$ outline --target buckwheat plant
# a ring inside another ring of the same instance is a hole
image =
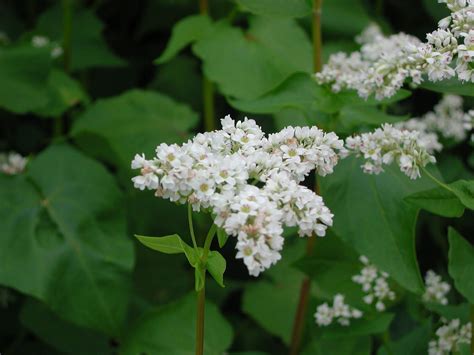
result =
[[[428,270],[425,276],[425,291],[422,297],[424,302],[434,303],[438,303],[442,305],[448,305],[448,300],[446,296],[451,288],[450,284],[442,280],[441,276],[437,274],[432,270]]]
[[[378,99],[393,96],[404,84],[409,78],[414,86],[420,84],[426,75],[428,80],[434,82],[455,77],[464,82],[474,82],[474,68],[472,64],[474,60],[474,0],[439,0],[446,4],[452,14],[440,21],[436,30],[427,34],[425,43],[413,36],[403,33],[385,36],[376,25],[371,25],[356,39],[361,45],[361,49],[348,55],[342,52],[332,55],[322,71],[316,74],[317,82],[330,84],[333,91],[337,92],[343,89],[349,89],[356,90],[361,97],[366,98],[373,94]]]

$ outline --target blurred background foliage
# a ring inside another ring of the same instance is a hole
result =
[[[26,173],[14,177],[0,176],[0,350],[1,354],[193,354],[194,345],[194,304],[192,272],[184,258],[154,253],[133,241],[133,234],[160,236],[175,233],[188,237],[184,208],[132,189],[130,162],[136,152],[151,155],[159,143],[183,142],[194,133],[218,126],[218,119],[229,113],[237,120],[249,113],[268,133],[289,125],[317,125],[343,136],[388,122],[396,122],[428,112],[447,89],[473,95],[472,88],[434,86],[427,90],[403,91],[385,102],[363,101],[350,91],[336,95],[312,81],[311,0],[209,0],[210,17],[199,15],[198,0],[94,0],[88,1],[1,0],[0,5],[0,152],[16,151],[30,158]],[[393,349],[424,349],[431,336],[430,319],[420,312],[413,300],[424,288],[420,276],[430,267],[447,277],[447,226],[453,226],[466,238],[472,237],[474,219],[468,210],[462,219],[449,219],[422,212],[402,199],[408,194],[434,186],[424,178],[412,184],[394,168],[377,177],[362,174],[353,160],[343,161],[334,174],[322,180],[322,194],[336,216],[335,228],[327,238],[318,240],[314,257],[304,258],[305,243],[295,238],[287,239],[283,260],[258,279],[250,278],[241,261],[236,261],[232,240],[222,251],[228,261],[224,288],[209,283],[206,316],[206,354],[284,354],[289,343],[303,272],[314,278],[304,342],[303,354],[385,354],[380,334],[390,331]],[[373,21],[389,33],[403,31],[423,38],[447,12],[433,0],[324,0],[322,21],[324,62],[332,52],[358,50],[354,37]],[[342,291],[357,305],[359,291],[347,276],[358,272],[357,253],[366,253],[379,267],[391,273],[403,296],[388,313],[376,314],[342,331],[338,327],[322,331],[314,325],[312,314],[316,305]],[[474,159],[469,144],[453,145],[441,155],[435,172],[448,182],[473,176]],[[450,318],[466,314],[461,296],[455,293],[452,300],[460,306],[436,311]],[[197,218],[198,235],[204,234],[211,221],[201,214]],[[40,49],[32,45],[35,36],[46,36],[50,42]],[[62,44],[63,54],[55,59],[50,53]],[[208,120],[203,119],[211,101],[214,112]],[[70,40],[64,40],[69,27],[64,22],[70,16]],[[473,97],[465,97],[465,107],[473,107]],[[63,11],[70,1],[71,13]],[[373,208],[381,201],[382,209]]]

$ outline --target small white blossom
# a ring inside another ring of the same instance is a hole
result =
[[[316,311],[314,315],[316,324],[320,326],[326,326],[331,325],[333,321],[337,321],[340,325],[345,326],[350,326],[350,318],[357,319],[363,317],[363,312],[355,308],[351,307],[344,302],[344,296],[340,294],[336,294],[333,299],[333,303],[332,307],[325,303],[318,306]]]
[[[386,308],[385,302],[388,300],[393,301],[395,298],[395,293],[389,288],[388,279],[389,275],[385,272],[379,270],[375,265],[371,264],[366,256],[361,256],[360,260],[364,266],[359,274],[353,276],[351,280],[362,286],[362,291],[367,294],[363,297],[363,301],[367,304],[375,304],[376,311],[383,312]]]
[[[384,124],[381,128],[377,128],[374,132],[357,135],[346,139],[346,147],[350,152],[362,157],[367,161],[362,167],[365,172],[371,174],[377,174],[383,171],[383,165],[391,164],[395,160],[399,166],[401,171],[412,179],[417,179],[420,175],[420,167],[424,167],[429,163],[434,163],[436,160],[420,142],[420,133],[416,131],[401,130],[396,128],[389,124]]]
[[[423,301],[426,302],[438,303],[444,305],[448,305],[448,300],[446,296],[449,291],[450,291],[451,287],[447,282],[443,282],[441,276],[436,274],[433,270],[428,270],[425,277],[425,285],[426,287],[425,292],[422,297]]]
[[[14,152],[6,154],[0,152],[0,172],[10,175],[15,175],[23,172],[25,168],[27,163],[27,159],[19,154]]]
[[[428,355],[448,355],[454,353],[458,350],[458,346],[463,343],[466,344],[470,344],[472,331],[471,330],[472,324],[468,323],[464,325],[461,324],[459,319],[454,319],[449,322],[443,318],[443,324],[436,332],[437,339],[432,339],[429,343]]]
[[[36,35],[32,37],[31,42],[32,46],[37,48],[41,48],[45,47],[50,44],[50,40],[49,38],[45,36]]]
[[[246,118],[242,121],[235,122],[229,115],[221,120],[222,130],[199,134],[182,145],[161,143],[156,149],[156,156],[148,161],[143,154],[135,156],[131,163],[132,169],[138,169],[140,174],[132,178],[135,188],[154,190],[156,196],[181,204],[190,203],[194,210],[209,212],[214,216],[214,223],[225,230],[228,235],[236,237],[237,258],[242,259],[252,276],[256,276],[279,260],[284,240],[282,236],[284,226],[296,226],[300,236],[324,236],[328,227],[332,226],[333,216],[321,197],[299,183],[313,170],[322,175],[330,174],[345,149],[342,141],[333,133],[325,133],[316,127],[288,127],[278,133],[266,137],[255,121]]]

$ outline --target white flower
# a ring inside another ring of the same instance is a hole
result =
[[[431,340],[429,343],[428,355],[448,355],[457,351],[460,344],[464,343],[469,344],[471,340],[472,324],[468,323],[461,326],[460,319],[454,319],[449,322],[442,318],[443,324],[436,332],[437,339]]]
[[[229,115],[221,120],[222,130],[198,134],[191,140],[181,145],[161,143],[156,149],[156,156],[148,161],[143,154],[136,154],[130,165],[141,172],[132,179],[135,188],[155,190],[155,195],[177,203],[191,203],[193,210],[211,213],[214,217],[214,223],[225,230],[228,235],[236,237],[237,258],[242,259],[252,276],[257,276],[280,259],[284,240],[282,236],[284,226],[296,226],[300,236],[324,236],[328,227],[332,225],[333,216],[321,197],[299,183],[314,169],[322,176],[331,172],[345,149],[342,141],[333,133],[325,133],[316,127],[288,127],[278,133],[266,137],[255,121],[247,118],[238,122],[233,121]]]
[[[50,44],[50,40],[49,38],[45,36],[36,35],[32,37],[31,42],[32,45],[37,48],[41,48],[46,46]]]
[[[363,313],[359,310],[351,307],[344,302],[345,297],[341,294],[336,294],[333,299],[333,303],[332,308],[326,303],[319,305],[314,315],[315,319],[317,325],[322,326],[326,326],[330,325],[333,321],[337,321],[340,325],[345,326],[349,326],[351,318],[357,319],[362,317]]]
[[[391,301],[395,300],[395,293],[390,288],[388,282],[389,275],[385,272],[379,270],[375,265],[371,264],[366,256],[361,256],[360,260],[364,266],[359,274],[352,276],[352,281],[362,286],[362,290],[367,294],[363,297],[363,301],[367,304],[372,304],[375,300],[375,307],[377,311],[381,312],[386,309],[385,303],[386,299]]]
[[[3,153],[0,153],[0,172],[9,175],[15,175],[23,172],[26,166],[28,160],[24,157],[17,153],[12,152],[7,154]]]
[[[353,137],[346,138],[346,146],[348,150],[358,156],[362,155],[367,161],[362,166],[364,172],[371,174],[377,174],[383,171],[383,165],[396,161],[403,172],[412,179],[417,179],[420,175],[419,168],[425,166],[429,163],[435,163],[435,159],[423,144],[423,140],[420,140],[420,134],[416,131],[401,130],[389,124],[385,124],[371,133],[366,133]]]
[[[448,305],[448,300],[446,296],[449,291],[450,291],[451,287],[448,283],[442,281],[441,276],[437,275],[434,271],[428,270],[425,277],[425,284],[426,288],[422,298],[424,302],[429,302],[438,303],[444,305]]]

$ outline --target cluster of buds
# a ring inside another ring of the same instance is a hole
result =
[[[329,303],[324,303],[318,306],[315,315],[314,313],[315,320],[317,325],[322,326],[327,326],[331,324],[336,321],[343,326],[350,326],[350,318],[356,319],[361,318],[364,314],[359,310],[351,307],[344,302],[344,296],[340,294],[335,294],[332,307],[327,304]]]

